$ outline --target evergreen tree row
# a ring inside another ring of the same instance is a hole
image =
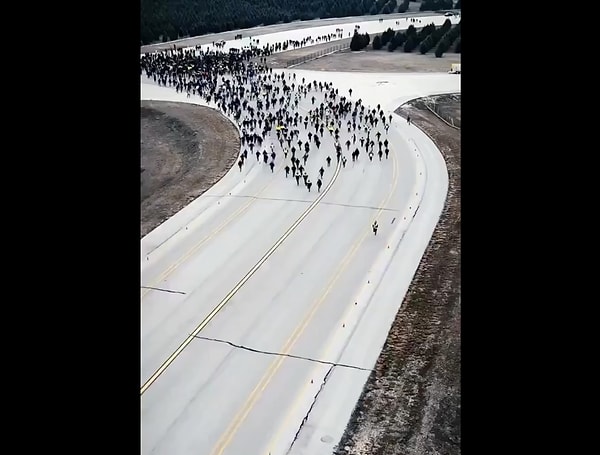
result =
[[[433,23],[429,24],[417,31],[412,23],[405,32],[395,31],[390,28],[373,38],[372,49],[379,50],[387,46],[387,51],[392,52],[401,46],[404,52],[411,52],[418,47],[421,54],[425,54],[432,49],[436,49],[436,56],[441,57],[456,41],[455,52],[460,53],[460,23],[453,27],[449,19],[446,19],[444,23],[438,29]]]
[[[380,49],[384,46],[394,37],[395,33],[391,28],[389,28],[380,35],[376,35],[374,39],[373,38],[373,42],[372,46],[374,50],[378,50]]]
[[[389,14],[395,11],[396,7],[398,6],[396,0],[389,0],[383,7],[381,11],[382,14]]]
[[[420,11],[431,11],[448,10],[453,9],[454,5],[454,0],[423,0],[420,7]],[[460,9],[460,0],[456,8],[456,9]]]
[[[443,56],[444,53],[448,51],[454,42],[460,35],[460,23],[455,27],[451,29],[451,30],[444,34],[437,46],[435,52],[435,56],[439,58]]]
[[[361,34],[355,31],[350,43],[350,47],[351,51],[358,51],[363,49],[368,46],[370,42],[370,38],[369,33]]]
[[[400,4],[398,8],[398,13],[403,13],[407,11],[409,7],[410,1],[411,0],[403,0]]]
[[[410,25],[406,31],[405,35],[406,37],[403,48],[404,52],[411,53],[419,44],[419,36],[416,29],[413,25]]]
[[[405,33],[401,32],[396,32],[392,38],[391,39],[387,46],[388,51],[391,52],[396,51],[394,50],[401,46],[406,42],[407,38]]]
[[[440,41],[444,35],[453,31],[453,30],[457,30],[454,38],[460,34],[460,23],[452,29],[451,21],[448,18],[444,23],[439,29],[435,30],[421,42],[420,49],[421,54],[425,54],[430,50],[437,46]]]
[[[382,11],[383,7],[387,4],[388,0],[375,0],[375,1],[371,8],[369,12],[370,14],[374,15],[381,11]]]
[[[384,11],[392,13],[397,7],[400,12],[408,8],[408,1],[404,1],[398,6],[398,0],[226,0],[214,1],[210,0],[141,0],[140,31],[142,45],[160,41],[167,41],[185,37],[278,23],[321,18],[356,16],[368,14],[378,14]]]
[[[417,32],[416,28],[412,25],[409,26],[403,36],[396,38],[395,43],[393,41],[388,47],[388,51],[394,51],[398,47],[403,46],[403,51],[409,53],[416,49],[423,40],[431,34],[436,32],[435,24],[429,24]]]

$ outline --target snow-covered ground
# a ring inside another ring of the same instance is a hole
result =
[[[397,31],[406,30],[411,24],[418,28],[433,23],[437,26],[442,25],[447,18],[454,24],[460,23],[460,16],[446,17],[440,14],[435,15],[415,17],[415,22],[411,22],[411,18],[407,17],[401,18],[385,19],[381,22],[372,20],[359,22],[351,24],[330,24],[318,27],[306,28],[266,34],[255,37],[248,35],[239,40],[228,40],[220,50],[227,51],[232,48],[239,49],[253,45],[260,47],[284,42],[288,40],[299,41],[310,38],[314,41],[308,41],[305,47],[324,43],[326,41],[317,41],[318,37],[332,34],[336,35],[329,41],[333,46],[337,41],[351,37],[357,25],[359,32],[372,34],[382,32],[390,28]],[[211,43],[199,46],[205,50],[216,49]],[[338,28],[342,30],[341,36],[337,35]],[[194,47],[183,47],[185,49]],[[294,49],[290,47],[288,50]]]
[[[172,289],[186,294],[142,290],[142,385],[234,289],[238,289],[198,335],[266,352],[251,352],[216,341],[194,338],[142,395],[142,454],[284,454],[295,439],[292,454],[329,454],[340,438],[354,406],[383,345],[386,335],[432,234],[444,204],[447,188],[447,173],[443,159],[428,136],[395,115],[388,137],[391,144],[390,160],[370,162],[363,152],[358,162],[336,167],[334,152],[330,169],[324,161],[333,146],[326,133],[320,150],[312,152],[306,167],[313,182],[321,165],[326,169],[322,194],[298,186],[282,172],[285,162],[279,149],[274,173],[250,156],[242,172],[235,165],[213,188],[142,239],[142,285]],[[374,107],[379,104],[387,113],[408,99],[433,94],[460,91],[460,76],[443,74],[350,74],[295,71],[297,79],[331,81],[344,95],[352,87],[352,98]],[[205,103],[142,79],[141,99]],[[377,218],[381,231],[374,237],[369,226]],[[350,365],[337,368],[305,358]],[[315,29],[301,31],[314,37],[326,32]],[[303,100],[299,109],[310,109],[310,100]],[[346,128],[341,128],[341,144],[346,141]],[[303,418],[312,407],[309,419],[303,425]]]

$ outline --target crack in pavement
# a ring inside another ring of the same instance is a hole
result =
[[[331,365],[328,371],[324,377],[323,381],[319,389],[315,395],[310,407],[307,412],[302,421],[285,455],[288,455],[292,449],[299,436],[302,429],[304,425],[307,421],[310,414],[316,402],[319,395],[322,391],[335,365]]]
[[[330,365],[332,368],[336,366],[345,368],[354,369],[362,371],[373,371],[372,369],[351,365],[338,363],[315,359],[310,358],[296,355],[272,352],[255,349],[241,345],[236,344],[225,340],[205,337],[196,334],[195,338],[202,340],[215,342],[229,345],[236,348],[256,353],[293,358],[323,364]]]
[[[206,195],[206,197],[219,198],[231,197],[232,198],[242,198],[258,200],[278,201],[287,202],[296,202],[308,204],[312,203],[314,201],[308,200],[289,199],[283,198],[263,197],[259,197],[251,195]],[[400,212],[400,209],[388,208],[371,206],[350,204],[329,202],[320,202],[320,204],[334,206],[353,208],[376,210],[380,210],[390,212]]]
[[[185,295],[186,293],[181,291],[177,291],[160,288],[153,287],[147,286],[141,286],[142,289],[148,289],[153,290],[170,293],[182,294]]]

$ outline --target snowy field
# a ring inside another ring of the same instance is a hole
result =
[[[201,454],[283,454],[287,453],[311,455],[330,454],[343,432],[355,404],[386,339],[387,334],[428,243],[444,205],[448,179],[445,164],[437,148],[425,134],[395,115],[387,137],[391,143],[389,160],[370,160],[362,153],[358,162],[337,166],[332,141],[326,133],[320,150],[312,152],[306,167],[314,183],[321,165],[326,169],[321,194],[297,185],[282,172],[285,164],[278,142],[276,166],[273,173],[250,156],[241,173],[236,165],[214,187],[142,239],[142,285],[177,291],[171,294],[142,288],[142,453],[172,455]],[[396,74],[326,73],[295,70],[297,79],[332,81],[344,96],[351,87],[353,97],[374,108],[379,103],[387,115],[407,99],[440,93],[460,92],[460,76],[443,74]],[[197,97],[180,94],[142,78],[141,99],[205,103]],[[321,28],[301,31],[297,38],[261,36],[260,44],[331,33]],[[148,381],[184,342],[185,348],[155,380]],[[391,24],[374,23],[376,30],[361,27],[361,32],[383,31]],[[375,237],[369,227],[376,218],[381,228]],[[311,109],[309,100],[301,100],[300,111]],[[328,153],[334,158],[329,169],[324,159]],[[251,352],[217,340],[264,352]],[[341,128],[341,143],[346,142],[346,128]],[[310,419],[302,423],[310,408]]]
[[[251,36],[245,36],[241,39],[225,41],[225,45],[219,49],[227,52],[230,48],[241,48],[253,45],[260,47],[283,42],[287,40],[300,41],[311,38],[304,47],[325,43],[316,38],[330,34],[336,35],[329,41],[333,47],[338,40],[350,38],[355,30],[355,26],[359,26],[358,32],[371,34],[383,32],[389,28],[397,31],[406,30],[411,24],[418,28],[433,23],[437,26],[441,26],[449,18],[452,24],[458,24],[461,16],[446,17],[438,13],[437,15],[415,17],[416,22],[411,22],[409,17],[385,19],[381,22],[375,20],[363,21],[351,24],[341,24],[337,23],[311,28],[304,28],[260,35],[255,38]],[[217,49],[211,43],[199,46],[205,51]],[[337,34],[338,28],[342,30],[341,36]],[[190,49],[195,47],[184,47],[184,49]],[[254,40],[258,39],[258,43]],[[294,49],[290,47],[288,50]]]

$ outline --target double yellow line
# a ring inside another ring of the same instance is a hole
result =
[[[242,407],[238,412],[211,452],[211,455],[221,455],[229,444],[264,391],[282,365],[286,357],[311,321],[319,308],[328,296],[345,270],[370,232],[370,226],[342,260],[341,264],[336,273],[329,283],[321,297],[313,303],[308,314],[288,339],[280,351],[283,354],[273,361]],[[380,204],[376,217],[380,216],[385,206],[394,194],[397,186],[396,159],[392,153],[393,169],[393,179],[390,192]],[[289,420],[293,410],[298,406],[299,400],[307,385],[305,385],[302,392],[296,399],[290,410],[286,415],[285,422]],[[271,448],[279,438],[279,431],[274,438],[267,445]]]
[[[338,162],[334,175],[324,190],[311,204],[303,213],[251,269],[234,287],[225,297],[209,314],[193,331],[167,360],[152,375],[141,388],[141,396],[146,391],[183,351],[193,340],[198,333],[208,324],[239,290],[297,227],[319,203],[331,188],[338,176],[341,168],[341,162]]]
[[[248,210],[253,203],[255,203],[259,196],[269,189],[277,179],[273,177],[270,182],[265,185],[251,200],[228,217],[212,232],[197,243],[184,255],[164,271],[163,271],[159,277],[150,284],[144,286],[149,287],[157,287],[161,282],[167,278],[180,266],[192,257],[204,244],[212,239],[227,227],[230,223]],[[152,290],[144,288],[141,297],[143,298]],[[275,175],[280,173],[282,168],[281,167]]]

